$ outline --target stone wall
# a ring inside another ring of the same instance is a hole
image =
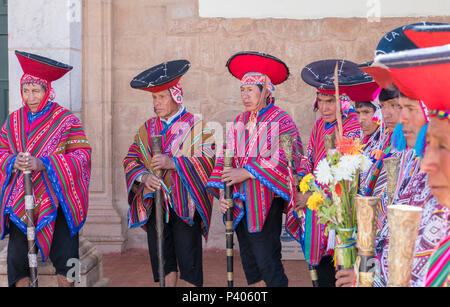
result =
[[[16,0],[8,6],[8,25],[9,81],[9,109],[11,113],[22,106],[22,101],[20,91],[20,82],[23,72],[15,54],[15,50],[25,51],[42,55],[73,66],[73,70],[63,78],[52,83],[56,97],[55,101],[69,109],[79,117],[81,117],[81,107],[82,95],[81,91],[82,73],[81,69],[82,65],[82,45],[81,0],[38,0],[32,1]],[[44,13],[40,13],[44,7],[51,8]]]
[[[331,18],[311,20],[199,18],[197,0],[85,0],[83,6],[83,63],[83,84],[83,113],[88,114],[87,133],[94,148],[93,166],[95,170],[92,180],[95,197],[91,206],[95,208],[100,202],[111,202],[121,220],[125,248],[146,247],[145,235],[141,229],[128,230],[126,226],[126,213],[128,208],[122,161],[138,128],[147,119],[153,115],[151,94],[131,89],[129,83],[134,76],[152,66],[168,60],[186,58],[192,63],[191,69],[182,79],[186,107],[192,112],[203,115],[204,120],[224,123],[234,119],[242,110],[239,91],[239,81],[230,75],[225,66],[227,59],[236,52],[247,50],[266,52],[282,59],[288,65],[291,74],[287,82],[278,86],[275,93],[278,105],[290,113],[298,126],[303,141],[306,147],[313,123],[318,116],[312,112],[315,90],[303,82],[300,76],[301,69],[310,62],[328,58],[343,58],[359,63],[371,60],[378,42],[386,32],[402,25],[425,20],[443,22],[448,21],[448,17],[424,18],[382,18],[380,22],[369,22],[363,18],[338,19]],[[215,206],[210,236],[206,247],[224,248],[225,244],[221,214]],[[101,219],[101,209],[94,212],[96,222]],[[107,200],[100,200],[102,194]]]

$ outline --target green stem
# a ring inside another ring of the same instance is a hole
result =
[[[337,257],[338,263],[336,264],[343,266],[344,269],[352,269],[356,260],[357,255],[356,246],[354,245],[352,246],[344,248],[342,247],[337,247],[335,252],[338,253]],[[340,235],[343,236],[343,234]]]
[[[342,224],[343,228],[350,228],[354,226],[349,227],[348,223],[349,221],[347,217],[351,217],[350,218],[351,223],[353,220],[350,200],[350,196],[348,192],[348,190],[345,184],[345,182],[341,181],[343,182],[339,182],[342,192],[342,198],[343,202],[342,206],[341,206],[343,210],[342,215]]]
[[[354,264],[356,261],[356,251],[355,246],[353,246],[346,248],[342,249],[343,255],[344,265],[343,263],[344,269],[352,269]]]

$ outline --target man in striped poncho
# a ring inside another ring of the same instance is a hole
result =
[[[334,73],[337,62],[338,64],[339,97],[341,105],[342,132],[343,136],[359,138],[360,134],[360,127],[355,111],[351,105],[351,101],[362,101],[361,96],[366,97],[368,92],[373,92],[377,86],[370,77],[362,72],[355,63],[344,60],[322,60],[308,64],[302,71],[302,77],[305,82],[317,89],[314,111],[319,111],[321,116],[314,124],[305,156],[298,174],[304,176],[314,172],[319,162],[326,157],[325,136],[335,134],[338,126],[337,117],[336,89],[334,83]],[[334,235],[331,231],[328,236],[324,235],[326,225],[319,223],[319,218],[315,211],[306,207],[306,202],[310,194],[306,192],[297,211],[302,211],[304,218],[298,220],[297,227],[291,229],[291,235],[301,243],[307,264],[317,269],[319,287],[333,287],[335,283],[335,273],[332,255],[334,251]]]
[[[381,230],[383,220],[385,220],[387,196],[386,190],[387,182],[387,177],[385,168],[383,167],[385,159],[398,154],[392,149],[391,142],[392,132],[398,122],[400,110],[398,99],[398,91],[394,91],[382,89],[377,99],[376,98],[378,91],[365,102],[355,102],[355,109],[358,115],[358,119],[360,123],[364,147],[364,154],[372,160],[373,164],[367,171],[360,173],[360,194],[366,196],[381,197],[380,207],[378,209],[378,226]],[[356,273],[352,270],[341,270],[336,273],[337,278],[336,286],[353,286],[356,279]]]
[[[8,282],[10,286],[29,286],[29,271],[27,255],[27,224],[25,211],[23,171],[32,171],[32,182],[35,206],[34,213],[36,229],[35,240],[42,256],[43,261],[50,258],[55,267],[59,286],[72,286],[73,282],[65,277],[72,266],[67,266],[68,260],[79,258],[79,244],[78,233],[86,219],[88,207],[88,189],[90,177],[90,164],[91,150],[79,119],[68,110],[54,102],[54,93],[50,82],[59,79],[73,67],[43,57],[22,52],[15,52],[25,73],[21,80],[21,90],[24,106],[11,114],[3,125],[0,136],[0,150],[1,208],[0,223],[2,239],[9,233],[7,264],[8,270]]]
[[[391,157],[394,152],[391,143],[392,134],[399,120],[400,108],[398,101],[398,91],[382,89],[378,98],[380,104],[379,108],[376,103],[370,103],[375,110],[373,119],[379,125],[377,131],[370,135],[364,137],[364,144],[368,144],[364,148],[364,153],[370,157],[374,163],[368,171],[360,174],[360,193],[365,196],[372,196],[384,198],[386,187],[386,173],[383,164],[384,159]],[[380,109],[382,117],[375,115]],[[386,210],[379,210],[383,212]]]
[[[293,219],[292,213],[295,206],[295,189],[290,184],[287,162],[280,144],[280,136],[286,134],[292,137],[294,158],[300,160],[302,151],[302,145],[296,125],[290,116],[276,105],[273,95],[276,85],[285,81],[289,74],[287,66],[280,60],[267,54],[245,51],[232,55],[227,64],[230,73],[241,81],[240,92],[245,111],[236,118],[228,131],[226,148],[233,150],[232,169],[224,169],[223,152],[218,155],[216,164],[207,185],[220,201],[221,211],[225,214],[229,207],[223,196],[218,194],[218,189],[224,189],[226,184],[233,187],[233,226],[238,239],[243,268],[248,284],[265,285],[269,287],[288,287],[288,280],[281,261],[281,243],[280,239],[284,206],[287,202],[286,225]]]
[[[205,128],[203,121],[186,110],[182,103],[183,95],[181,86],[178,82],[190,67],[190,63],[184,59],[160,64],[145,71],[133,79],[131,87],[152,92],[154,110],[157,116],[149,119],[140,127],[123,162],[125,172],[129,205],[128,224],[130,228],[142,227],[147,231],[147,235],[150,257],[155,282],[159,281],[158,271],[157,241],[154,191],[162,189],[165,220],[163,239],[163,255],[166,286],[176,286],[179,272],[179,278],[195,286],[203,286],[202,253],[202,235],[207,239],[210,225],[213,201],[205,186],[214,164],[214,144],[210,143],[211,131]],[[162,154],[153,154],[151,139],[153,135],[162,135]],[[156,170],[163,170],[162,181],[153,174]]]

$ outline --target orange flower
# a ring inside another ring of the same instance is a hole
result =
[[[360,139],[358,138],[352,138],[342,137],[341,140],[336,140],[336,148],[341,155],[347,154],[348,155],[357,155],[363,152],[362,149],[365,145],[360,145]]]

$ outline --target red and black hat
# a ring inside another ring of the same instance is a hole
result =
[[[146,70],[135,77],[133,79],[130,84],[131,88],[138,89],[148,91],[153,93],[162,91],[170,88],[178,84],[181,78],[189,69],[191,64],[188,60],[181,59],[183,60],[177,60],[165,62]]]
[[[231,56],[227,62],[226,66],[231,74],[241,81],[244,75],[250,72],[257,72],[266,75],[274,85],[280,84],[287,80],[289,76],[289,69],[283,61],[271,55],[253,51],[242,51]]]
[[[418,100],[422,100],[429,110],[450,110],[450,93],[446,85],[450,79],[450,43],[449,45],[412,50],[385,55],[378,56],[375,60],[374,65],[386,67],[398,89],[407,96]]]
[[[401,51],[419,49],[417,48],[423,47],[418,41],[418,40],[411,37],[411,29],[421,28],[438,27],[446,26],[448,24],[432,22],[423,22],[419,23],[416,23],[399,27],[390,31],[383,36],[378,45],[375,52],[375,56],[397,52]],[[394,90],[395,86],[389,73],[384,69],[380,67],[372,65],[374,61],[369,61],[358,66],[365,72],[371,75],[378,84],[385,89]],[[439,45],[437,44],[433,46]]]
[[[335,73],[336,63],[338,66],[338,76],[339,94],[346,94],[353,102],[366,101],[372,101],[374,92],[380,87],[374,81],[372,77],[361,70],[356,63],[341,59],[328,59],[326,60],[322,60],[311,63],[304,67],[301,73],[302,79],[308,84],[316,88],[319,92],[330,95],[335,95]]]
[[[420,48],[424,48],[436,46],[440,46],[450,44],[450,24],[436,24],[432,25],[413,25],[406,27],[404,32],[409,39],[413,42]]]
[[[420,48],[421,46],[418,45],[416,40],[411,39],[408,34],[408,30],[415,27],[423,27],[436,26],[447,25],[443,23],[431,22],[422,22],[401,26],[386,33],[379,42],[375,52],[375,56],[379,55],[408,50]]]
[[[38,55],[21,51],[14,51],[17,57],[24,73],[47,81],[51,83],[52,82],[61,78],[62,77],[73,68],[72,66]]]

